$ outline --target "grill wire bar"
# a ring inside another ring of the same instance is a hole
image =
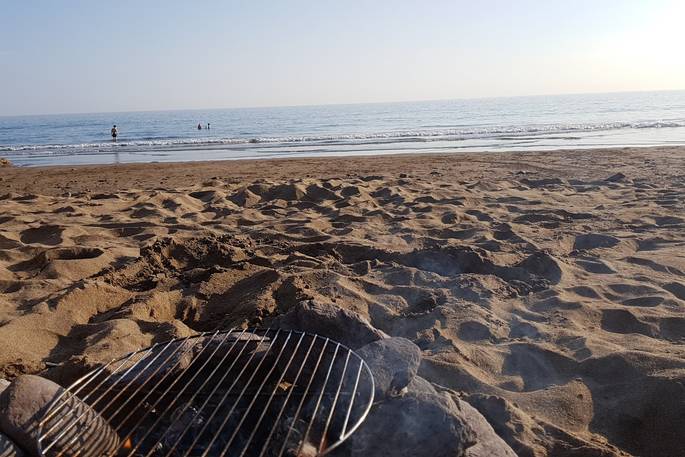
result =
[[[324,337],[304,332],[270,329],[234,329],[204,333],[160,343],[108,363],[82,377],[56,398],[39,421],[39,448],[44,456],[68,454],[80,456],[191,457],[235,456],[240,457],[309,457],[325,455],[337,447],[357,429],[366,417],[373,403],[374,381],[368,366],[358,354],[341,344]],[[117,436],[105,453],[86,442],[103,436]],[[111,430],[91,430],[108,425]],[[80,407],[73,407],[75,399],[81,400]]]

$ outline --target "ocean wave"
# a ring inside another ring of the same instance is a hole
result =
[[[38,151],[45,153],[52,151],[56,152],[64,150],[90,152],[101,150],[114,151],[119,148],[191,147],[233,145],[305,143],[358,143],[420,141],[453,141],[484,138],[512,137],[566,134],[577,132],[595,132],[625,129],[649,129],[685,127],[685,121],[657,121],[599,123],[593,124],[553,124],[436,129],[424,129],[363,133],[269,137],[199,138],[170,138],[121,140],[117,142],[102,142],[65,144],[0,145],[0,151],[16,153]]]

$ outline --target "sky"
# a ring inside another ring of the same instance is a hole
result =
[[[187,1],[163,0],[71,1],[32,1],[0,0],[0,115],[68,113],[378,102],[550,94],[685,89],[685,60],[681,51],[685,43],[685,0],[487,0],[299,1],[223,0]]]

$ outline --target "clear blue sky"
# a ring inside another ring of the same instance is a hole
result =
[[[86,112],[369,102],[564,93],[673,89],[685,89],[685,25],[685,2],[678,0],[635,0],[398,1],[258,1],[124,1],[0,1],[0,115],[39,113]]]

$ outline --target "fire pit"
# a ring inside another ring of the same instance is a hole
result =
[[[235,330],[231,329],[161,343],[111,362],[79,379],[52,403],[39,423],[41,455],[204,456],[307,456],[324,455],[339,445],[357,429],[368,413],[373,401],[374,381],[368,366],[356,353],[343,345],[324,337],[303,332],[274,329]]]

